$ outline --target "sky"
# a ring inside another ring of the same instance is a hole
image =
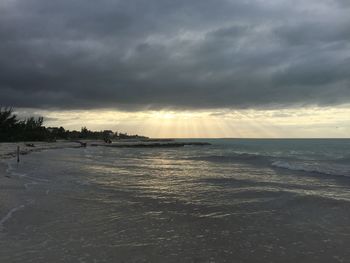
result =
[[[15,107],[17,113],[23,118],[29,115],[44,116],[46,126],[63,126],[70,129],[80,129],[83,125],[95,130],[109,129],[157,137],[350,137],[350,2],[346,0],[172,0],[62,0],[58,1],[36,0],[1,0],[0,5],[0,105]]]

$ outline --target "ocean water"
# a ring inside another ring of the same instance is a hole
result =
[[[350,262],[350,140],[263,140],[218,139],[209,141],[211,146],[187,146],[182,148],[146,149],[91,147],[86,148],[53,150],[34,153],[24,156],[20,164],[10,161],[8,171],[12,179],[23,183],[24,201],[0,221],[0,262],[235,262]]]

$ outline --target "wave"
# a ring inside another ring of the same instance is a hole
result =
[[[4,223],[10,219],[12,218],[13,214],[19,210],[24,208],[26,206],[24,205],[20,205],[12,209],[1,219],[0,220],[0,230],[4,229],[3,228]]]
[[[10,160],[6,162],[7,164],[7,166],[6,173],[11,176],[21,177],[19,178],[24,177],[28,175],[24,173],[19,173],[14,170],[16,170],[12,164],[12,162],[14,161]]]
[[[335,159],[334,161],[337,163],[342,164],[350,164],[350,156],[343,156],[343,157]]]
[[[293,171],[298,171],[338,176],[346,176],[350,177],[350,162],[346,162],[345,158],[340,161],[338,160],[325,161],[305,160],[295,158],[285,157],[280,157],[264,155],[245,153],[234,153],[229,155],[211,155],[207,156],[195,157],[189,158],[192,160],[206,161],[210,162],[219,163],[234,163],[241,162],[248,163],[256,165],[265,165],[271,167],[286,169]]]
[[[31,186],[37,185],[42,183],[46,183],[51,182],[47,179],[46,179],[38,177],[34,177],[30,176],[26,173],[21,173],[16,171],[16,169],[13,164],[13,162],[14,161],[10,160],[8,161],[7,162],[7,166],[8,166],[6,170],[7,177],[11,177],[13,176],[18,178],[23,179],[24,183],[24,187],[26,190],[30,190]]]
[[[267,156],[260,155],[256,154],[242,153],[235,153],[237,154],[225,155],[211,155],[207,156],[195,157],[187,158],[187,160],[191,160],[204,161],[220,163],[239,162],[239,161],[254,162],[264,162],[268,161],[269,157]]]
[[[298,171],[316,173],[328,175],[343,176],[345,176],[350,177],[350,166],[348,165],[335,164],[327,163],[319,163],[315,162],[311,163],[305,162],[295,162],[278,160],[271,163],[271,166],[290,170],[294,171]]]

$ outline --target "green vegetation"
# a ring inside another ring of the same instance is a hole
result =
[[[29,141],[54,141],[58,139],[76,140],[79,139],[92,139],[110,141],[110,140],[142,138],[146,138],[146,137],[135,135],[130,135],[123,133],[114,132],[110,130],[100,131],[92,131],[84,127],[79,131],[72,131],[66,130],[62,127],[47,127],[43,126],[44,119],[41,117],[36,118],[30,117],[24,120],[19,120],[17,116],[13,113],[13,109],[8,107],[0,107],[0,142]]]

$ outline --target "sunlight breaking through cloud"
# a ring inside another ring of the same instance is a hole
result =
[[[173,111],[169,110],[153,111],[125,112],[106,109],[98,110],[55,111],[20,109],[16,112],[23,117],[30,115],[44,116],[46,120],[46,126],[57,126],[62,125],[68,129],[80,129],[82,125],[95,130],[111,129],[116,131],[147,135],[151,137],[165,137],[180,138],[199,137],[203,138],[224,137],[250,138],[265,137],[269,138],[286,137],[347,137],[350,132],[350,106],[341,107],[313,107],[296,109],[268,110],[235,110],[225,109],[194,111]]]

